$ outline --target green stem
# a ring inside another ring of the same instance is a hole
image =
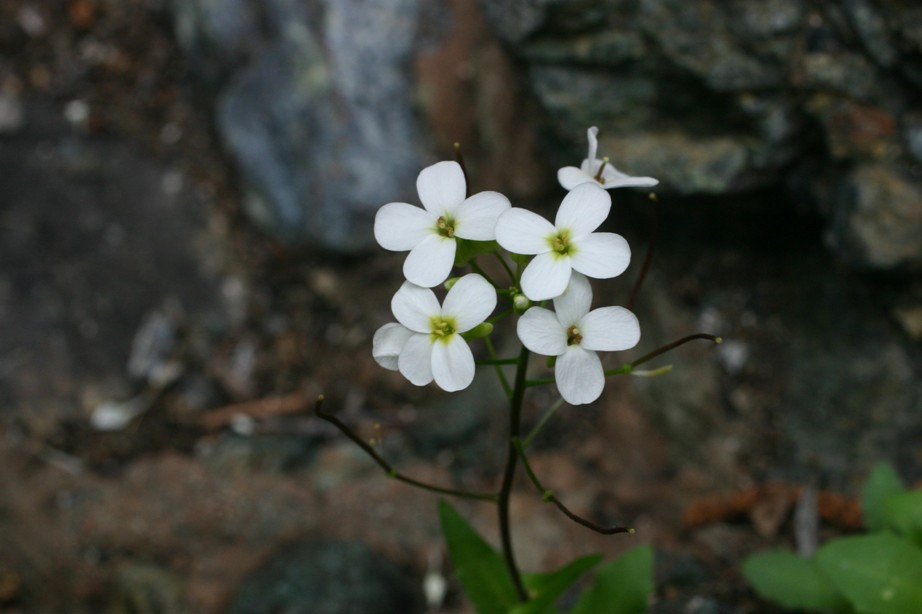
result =
[[[526,603],[529,598],[516,562],[513,549],[509,518],[509,510],[510,499],[517,461],[519,457],[516,446],[519,439],[522,407],[525,389],[525,376],[529,354],[528,349],[523,346],[519,356],[519,363],[516,370],[512,396],[510,402],[510,439],[506,465],[498,502],[499,524],[503,554],[506,566],[521,601]]]
[[[372,447],[335,416],[322,411],[323,395],[320,395],[315,404],[315,412],[317,416],[335,426],[352,441],[366,452],[390,477],[425,490],[438,493],[462,498],[493,502],[498,502],[497,495],[492,493],[477,493],[447,488],[425,483],[401,474]]]

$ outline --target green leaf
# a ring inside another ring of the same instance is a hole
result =
[[[787,608],[817,611],[827,610],[837,612],[850,612],[849,602],[834,587],[817,568],[813,561],[786,550],[774,550],[761,553],[748,557],[742,568],[743,575],[761,597]]]
[[[634,548],[599,570],[593,583],[583,594],[569,614],[639,614],[647,612],[649,597],[653,590],[653,550],[649,545]]]
[[[479,614],[506,614],[516,605],[520,603],[515,587],[508,573],[502,556],[480,537],[449,503],[443,500],[439,504],[439,514],[442,528],[455,571],[465,591]]]
[[[922,546],[922,491],[918,490],[897,493],[885,498],[879,506],[879,518],[884,527],[903,535],[918,546]]]
[[[602,559],[602,555],[591,555],[575,560],[554,572],[542,574],[525,574],[524,582],[532,598],[528,603],[519,605],[512,609],[511,614],[542,614],[553,611],[553,605],[556,599],[568,588],[590,569],[599,563]]]
[[[851,601],[856,610],[860,612],[887,614],[919,614],[922,609],[922,551],[907,541],[889,533],[868,535],[845,537],[834,540],[822,547],[815,556],[816,564],[833,585]]]
[[[878,463],[873,469],[864,487],[862,501],[865,524],[869,530],[875,531],[884,529],[880,506],[884,499],[899,492],[903,492],[904,486],[902,481],[891,465],[887,463]]]

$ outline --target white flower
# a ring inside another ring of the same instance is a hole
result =
[[[398,357],[408,339],[412,336],[413,332],[400,324],[392,322],[384,325],[375,332],[373,339],[373,346],[372,351],[374,359],[383,367],[393,371],[398,371]]]
[[[651,177],[633,177],[619,171],[614,166],[610,164],[607,157],[600,160],[596,159],[598,143],[598,128],[594,126],[587,130],[589,144],[588,157],[582,161],[580,168],[570,166],[558,169],[558,180],[563,189],[570,190],[583,183],[593,182],[607,189],[623,187],[651,187],[657,185],[659,181]]]
[[[489,241],[495,238],[494,230],[497,217],[512,206],[507,198],[496,192],[482,192],[465,199],[466,183],[460,164],[451,161],[437,163],[422,170],[417,178],[417,189],[423,208],[400,202],[385,204],[376,214],[374,228],[375,238],[383,248],[393,251],[410,251],[403,268],[405,279],[419,286],[430,288],[442,283],[449,275],[454,262],[458,238],[479,241]]]
[[[630,261],[631,250],[624,238],[614,233],[594,232],[607,217],[611,206],[611,196],[595,183],[585,183],[568,192],[561,204],[553,225],[542,217],[526,209],[512,208],[501,215],[496,225],[496,239],[502,247],[514,253],[536,256],[523,271],[521,279],[521,291],[531,300],[538,301],[556,297],[565,291],[573,269],[592,278],[606,279],[617,276],[626,269]]]
[[[377,362],[386,368],[397,370],[416,386],[424,386],[434,380],[439,387],[450,392],[466,388],[473,380],[475,369],[474,358],[468,345],[461,335],[482,323],[495,308],[497,299],[494,287],[479,274],[470,274],[460,277],[448,292],[441,307],[433,291],[408,282],[404,283],[392,299],[392,310],[399,323],[386,324],[374,334],[373,354]]]
[[[603,389],[605,376],[597,351],[619,351],[634,347],[640,339],[639,323],[635,315],[624,307],[604,307],[590,311],[592,292],[588,280],[582,275],[574,274],[565,294],[554,300],[555,312],[539,307],[532,307],[518,321],[517,332],[521,341],[530,351],[547,356],[556,356],[555,377],[561,396],[568,402],[574,405],[590,403],[599,398]]]

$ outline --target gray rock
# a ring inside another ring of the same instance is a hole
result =
[[[905,178],[890,164],[874,163],[859,166],[843,179],[843,183],[838,192],[833,223],[827,236],[828,240],[844,260],[863,268],[886,270],[893,269],[905,269],[922,270],[922,190],[918,184]]]
[[[221,85],[235,70],[240,68],[264,43],[264,33],[261,29],[259,7],[251,0],[175,0],[170,4],[173,13],[176,38],[196,76],[213,87]]]
[[[899,1],[838,0],[813,6],[796,0],[730,3],[713,0],[589,0],[568,3],[551,0],[508,0],[481,3],[492,26],[522,63],[539,104],[545,109],[549,133],[568,146],[553,160],[563,166],[581,158],[586,148],[582,138],[588,126],[599,125],[604,153],[628,172],[659,177],[659,191],[683,196],[740,194],[787,185],[800,203],[812,198],[816,210],[826,217],[839,255],[863,254],[844,260],[864,268],[888,269],[904,267],[917,258],[902,229],[916,232],[913,198],[922,185],[909,165],[922,159],[916,98],[922,79],[922,9]],[[896,165],[899,181],[874,172],[883,182],[872,188],[866,170],[856,197],[852,169],[870,165]],[[842,204],[843,198],[865,202],[875,220],[855,219],[856,206]],[[872,205],[869,200],[895,196],[899,205]],[[615,147],[604,149],[605,139]]]
[[[419,0],[389,0],[373,3],[358,0],[297,2],[278,0],[257,5],[239,0],[203,0],[182,5],[175,10],[178,38],[206,78],[228,77],[218,96],[217,128],[241,172],[245,188],[245,208],[253,220],[270,235],[289,243],[349,253],[372,245],[371,221],[375,210],[388,201],[415,199],[414,181],[426,158],[426,144],[416,116],[412,72],[421,8]]]
[[[421,596],[413,590],[406,574],[392,562],[360,543],[320,541],[294,543],[277,552],[266,564],[246,578],[227,609],[231,614],[265,614],[281,612],[288,614],[391,614],[397,612],[411,614],[422,611]]]

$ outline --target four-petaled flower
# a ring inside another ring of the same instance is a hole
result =
[[[417,190],[423,208],[400,202],[386,204],[377,212],[374,225],[374,237],[383,248],[393,251],[410,251],[402,268],[407,281],[426,288],[434,287],[447,279],[454,263],[458,238],[479,241],[490,241],[495,238],[494,231],[497,218],[511,206],[507,198],[496,192],[481,192],[466,199],[466,184],[463,171],[457,162],[448,161],[437,163],[422,170],[417,178]]]
[[[525,268],[521,277],[521,290],[531,300],[538,301],[557,297],[565,291],[573,269],[592,278],[607,279],[621,274],[629,265],[631,252],[628,244],[624,238],[614,233],[594,232],[607,217],[611,207],[611,195],[594,183],[585,183],[574,188],[563,199],[553,225],[541,216],[525,209],[511,208],[500,216],[496,225],[496,240],[503,247],[513,253],[536,256]]]
[[[580,274],[574,274],[565,293],[553,300],[555,312],[541,307],[532,307],[518,319],[517,333],[524,346],[534,353],[556,357],[555,379],[561,395],[566,401],[574,405],[590,403],[599,398],[603,389],[605,376],[597,351],[619,351],[634,347],[640,339],[639,323],[635,315],[623,307],[603,307],[590,311],[592,292],[588,280]]]
[[[614,166],[610,164],[607,157],[600,160],[596,159],[598,144],[598,128],[594,126],[587,130],[589,145],[587,158],[582,161],[580,168],[570,166],[558,169],[558,180],[563,189],[570,190],[586,182],[592,182],[606,189],[610,189],[622,187],[651,187],[657,185],[659,181],[651,177],[634,177],[617,170]]]
[[[441,307],[432,290],[406,281],[394,296],[391,303],[393,314],[399,323],[386,324],[375,333],[373,344],[373,355],[379,364],[392,370],[399,370],[413,385],[422,386],[434,381],[438,386],[449,392],[463,389],[470,385],[475,373],[475,362],[469,347],[461,335],[482,323],[495,308],[497,299],[494,287],[479,274],[468,274],[457,280],[448,292]]]

